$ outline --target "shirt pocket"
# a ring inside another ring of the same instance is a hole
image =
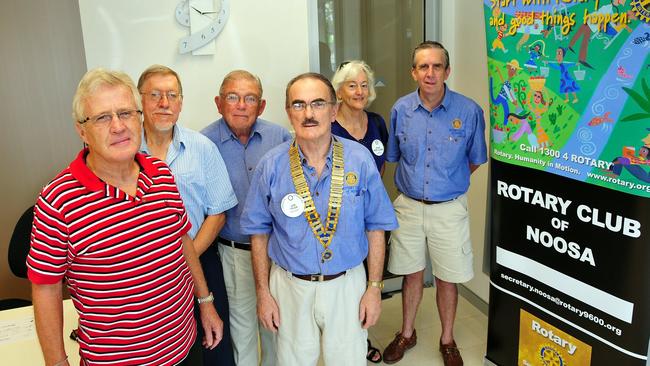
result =
[[[205,188],[205,183],[203,177],[203,172],[198,169],[198,167],[193,167],[174,174],[175,183],[184,201],[184,204],[192,203],[192,200],[199,202],[202,194],[204,194]]]
[[[467,142],[467,138],[465,130],[455,130],[451,129],[442,137],[439,145],[441,149],[440,154],[443,157],[442,162],[446,167],[454,167],[462,163],[465,159]]]
[[[308,248],[309,240],[309,236],[314,237],[311,227],[308,222],[303,211],[295,217],[291,217],[284,213],[282,209],[282,198],[271,200],[269,208],[274,224],[272,229],[277,238],[282,241],[282,245],[286,245],[293,250],[299,251],[303,251]]]
[[[396,132],[396,137],[398,141],[399,145],[400,152],[402,156],[407,163],[414,163],[418,156],[420,147],[424,144],[421,137],[422,134],[415,133],[415,131],[411,131],[406,129],[402,129],[401,131]]]
[[[360,189],[354,190],[344,190],[343,195],[341,212],[339,218],[339,222],[337,226],[344,228],[346,233],[350,233],[357,228],[360,227],[365,231],[364,191]]]

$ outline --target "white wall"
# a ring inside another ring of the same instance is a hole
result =
[[[303,0],[230,0],[230,17],[223,30],[216,40],[216,54],[207,56],[179,55],[178,50],[179,39],[188,34],[188,29],[178,24],[174,16],[175,8],[180,0],[137,1],[131,0],[94,1],[90,0],[79,0],[82,28],[88,68],[103,67],[124,70],[136,81],[141,72],[150,65],[156,63],[171,67],[180,75],[184,91],[183,108],[179,123],[194,129],[200,129],[219,117],[213,100],[225,74],[234,69],[245,69],[258,75],[262,80],[267,107],[261,117],[289,127],[284,108],[284,97],[286,84],[294,75],[309,71],[309,55],[307,2]],[[221,1],[215,1],[218,7]]]
[[[451,72],[448,84],[451,88],[475,100],[483,109],[485,113],[486,123],[488,123],[489,100],[487,72],[487,60],[484,19],[483,14],[483,2],[474,0],[457,0],[455,1],[441,1],[442,22],[441,27],[441,40],[450,53]],[[470,190],[468,195],[470,208],[471,236],[473,245],[475,278],[464,285],[487,303],[489,295],[489,276],[483,273],[482,269],[483,265],[484,247],[489,238],[485,237],[486,211],[488,180],[488,164],[485,164],[472,174]],[[490,137],[486,127],[486,139]]]

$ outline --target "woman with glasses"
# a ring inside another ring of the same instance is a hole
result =
[[[374,85],[374,73],[364,61],[355,60],[342,63],[337,70],[332,79],[332,84],[335,90],[339,107],[336,118],[331,127],[331,131],[335,135],[361,143],[370,151],[375,161],[378,171],[383,175],[388,134],[384,119],[378,114],[365,110],[376,97]],[[382,356],[378,349],[372,346],[368,339],[367,360],[376,363],[382,362]],[[364,260],[365,267],[367,273],[367,265]]]

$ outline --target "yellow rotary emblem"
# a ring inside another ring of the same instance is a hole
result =
[[[358,177],[357,173],[353,172],[348,172],[345,176],[345,181],[347,186],[356,186],[358,183]]]
[[[630,4],[631,8],[639,19],[648,23],[650,23],[650,0],[633,0]]]
[[[543,345],[540,349],[539,354],[541,362],[545,366],[566,366],[566,365],[560,353],[553,347],[549,345]]]
[[[452,127],[455,129],[460,129],[462,126],[462,121],[459,119],[454,119],[452,122]]]

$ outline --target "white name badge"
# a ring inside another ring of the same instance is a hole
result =
[[[299,195],[295,193],[289,193],[282,199],[281,203],[281,207],[282,211],[286,216],[294,218],[299,216],[304,213],[305,205],[303,199]]]
[[[375,139],[372,143],[371,147],[373,152],[376,156],[380,156],[383,155],[384,151],[384,146],[382,142],[378,139]]]

